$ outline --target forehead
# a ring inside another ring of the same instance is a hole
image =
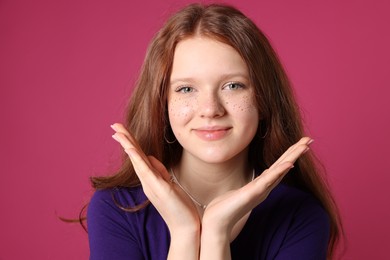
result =
[[[248,73],[247,65],[238,52],[234,48],[229,45],[210,38],[198,36],[185,39],[179,42],[176,47],[174,55],[171,78],[171,81],[177,78],[188,77],[195,77],[216,76],[224,74],[240,74],[247,77]]]

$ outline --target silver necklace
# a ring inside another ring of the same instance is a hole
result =
[[[177,179],[175,174],[172,168],[170,168],[171,176],[171,182],[174,182],[188,195],[192,201],[202,209],[205,210],[208,205],[207,204],[203,204],[199,202],[183,187]],[[253,168],[252,178],[250,182],[254,180],[255,176],[255,171]]]

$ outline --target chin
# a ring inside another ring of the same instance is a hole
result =
[[[235,158],[236,158],[240,155],[236,154],[237,155],[229,154],[211,153],[205,153],[198,157],[201,160],[206,163],[213,164],[219,164],[228,162]]]
[[[205,163],[215,164],[226,163],[233,160],[239,159],[243,159],[243,157],[247,157],[247,150],[245,146],[241,147],[242,146],[236,146],[231,142],[230,146],[225,144],[214,144],[213,146],[205,147],[198,146],[194,145],[192,147],[188,147],[188,150],[183,147],[184,153],[187,151],[189,156],[196,158],[201,161]]]

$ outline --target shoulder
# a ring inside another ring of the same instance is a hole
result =
[[[121,207],[128,208],[133,207],[142,203],[147,200],[147,198],[144,193],[141,186],[130,188],[117,188],[97,190],[94,193],[89,204],[89,208],[100,207],[117,207],[117,208]]]
[[[126,213],[121,207],[127,208],[132,207],[140,203],[143,194],[142,189],[136,189],[114,188],[110,189],[96,190],[93,195],[88,206],[87,215],[88,221],[88,225],[98,222],[102,221],[102,219],[115,221],[116,222],[124,218]]]
[[[278,241],[276,244],[278,245],[277,255],[280,257],[285,256],[295,256],[301,259],[325,259],[330,232],[330,218],[320,202],[311,194],[294,187],[282,184],[276,187],[264,203],[264,208],[259,211],[270,213],[273,218],[268,220],[276,226],[271,232]],[[301,250],[305,248],[304,257]]]
[[[266,200],[253,209],[242,231],[232,244],[232,252],[233,258],[242,259],[306,259],[326,259],[330,228],[328,215],[319,201],[314,198],[311,194],[290,186],[283,184],[279,184],[269,195]]]
[[[88,206],[87,219],[88,229],[98,226],[101,230],[102,227],[107,227],[107,229],[121,228],[121,230],[126,232],[134,229],[138,229],[141,225],[145,224],[144,221],[146,217],[157,217],[159,216],[153,206],[148,206],[140,210],[131,211],[131,209],[147,201],[147,198],[141,186],[129,188],[114,188],[110,189],[96,190],[93,195]]]
[[[272,191],[267,200],[266,203],[269,207],[275,207],[279,209],[277,210],[283,211],[288,215],[295,216],[306,217],[313,220],[315,219],[319,221],[325,222],[329,222],[328,214],[324,209],[321,203],[311,194],[294,187],[283,184],[280,184]]]
[[[92,231],[97,230],[101,231],[105,229],[110,230],[114,230],[119,229],[123,232],[130,232],[131,226],[136,222],[132,220],[135,216],[127,211],[123,210],[123,208],[130,208],[140,204],[146,200],[146,197],[143,192],[141,187],[136,187],[134,188],[119,188],[96,190],[93,195],[88,206],[87,215],[88,230]]]
[[[283,224],[286,225],[286,231],[290,232],[294,231],[294,228],[299,228],[300,231],[306,230],[310,231],[319,227],[323,231],[325,236],[327,235],[330,227],[330,222],[328,214],[325,210],[320,202],[311,194],[294,187],[288,186],[284,184],[280,184],[272,191],[267,199],[256,209],[263,212],[272,212],[272,216],[276,216],[275,221],[279,221],[279,224]]]
[[[135,259],[163,259],[161,257],[167,254],[169,242],[169,232],[163,220],[154,207],[150,204],[144,208],[134,211],[125,210],[144,203],[147,199],[141,186],[132,188],[118,188],[99,190],[95,191],[88,207],[87,218],[88,234],[90,245],[90,249],[91,259],[125,259],[131,256]],[[158,241],[161,237],[162,241]]]

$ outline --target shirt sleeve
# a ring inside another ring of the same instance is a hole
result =
[[[90,260],[99,260],[114,259],[118,260],[125,259],[132,259],[139,260],[144,259],[140,246],[126,217],[126,212],[119,208],[114,202],[112,195],[112,191],[108,190],[99,190],[94,193],[88,207],[87,218],[88,233],[90,250]]]
[[[297,210],[292,220],[284,241],[275,259],[278,260],[294,259],[307,260],[317,260],[326,259],[327,253],[327,248],[330,232],[330,223],[328,215],[318,202],[311,198],[305,200]]]

